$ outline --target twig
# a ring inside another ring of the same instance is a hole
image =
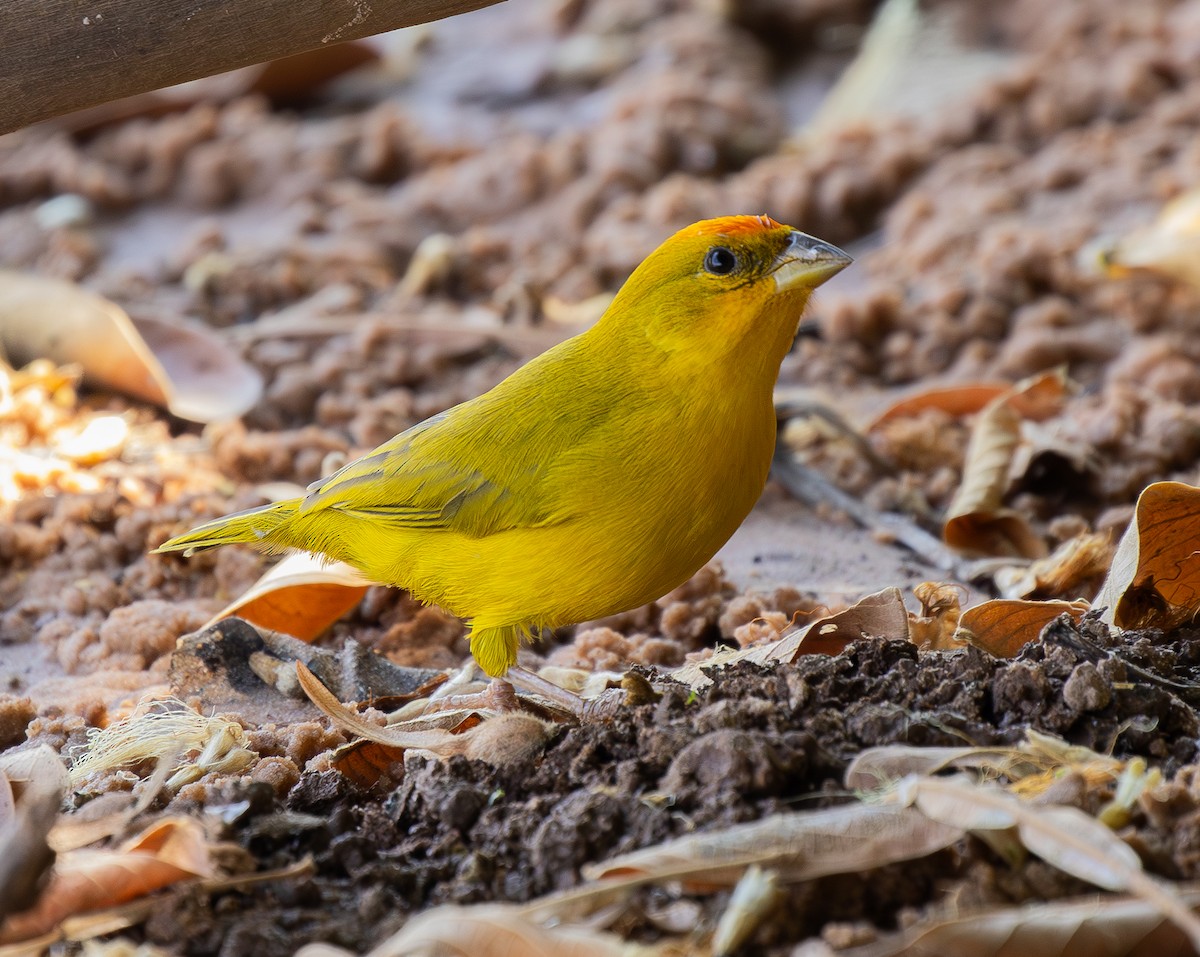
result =
[[[924,562],[963,581],[971,580],[970,563],[961,558],[934,536],[919,527],[903,515],[879,512],[838,488],[820,473],[798,462],[787,449],[777,448],[772,467],[772,474],[796,498],[810,507],[827,504],[845,513],[860,526],[895,540]]]

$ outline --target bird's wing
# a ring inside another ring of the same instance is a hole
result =
[[[330,476],[311,485],[300,513],[330,508],[398,527],[417,529],[451,529],[477,538],[510,528],[552,525],[570,516],[563,494],[547,479],[552,467],[536,453],[543,448],[537,436],[521,435],[521,422],[505,421],[497,409],[466,404],[425,420]]]

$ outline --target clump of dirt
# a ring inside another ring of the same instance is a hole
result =
[[[1079,628],[1062,619],[1016,660],[1000,661],[978,651],[920,654],[906,641],[863,640],[836,657],[814,655],[770,668],[746,664],[712,670],[713,685],[698,694],[669,683],[659,702],[626,709],[611,722],[562,729],[542,751],[498,766],[481,761],[409,757],[398,785],[384,793],[362,791],[331,770],[306,770],[286,793],[271,798],[252,777],[226,788],[225,801],[253,800],[254,811],[241,816],[232,833],[265,866],[281,866],[312,853],[317,873],[297,886],[250,889],[224,899],[211,911],[186,897],[175,900],[146,927],[150,940],[173,944],[184,927],[191,954],[211,953],[211,941],[229,935],[268,954],[287,954],[303,940],[322,939],[365,950],[414,912],[442,902],[521,901],[576,885],[583,865],[676,836],[758,819],[773,813],[843,802],[842,777],[850,760],[867,748],[892,744],[939,746],[1016,744],[1030,727],[1120,757],[1143,756],[1177,779],[1175,801],[1134,813],[1134,831],[1146,846],[1170,846],[1174,832],[1191,827],[1187,809],[1199,799],[1192,788],[1200,715],[1179,689],[1197,665],[1191,636],[1139,635],[1130,644],[1089,617]],[[765,953],[786,953],[789,942],[818,933],[828,923],[870,917],[878,927],[894,926],[902,911],[929,906],[950,888],[985,906],[1085,893],[1086,886],[1035,860],[1011,868],[982,843],[972,842],[916,863],[790,888],[787,919],[769,924],[756,941]],[[1183,852],[1146,865],[1172,878],[1195,878],[1200,860]],[[658,932],[645,914],[625,932],[652,939]],[[1082,788],[1075,797],[1095,813],[1106,794]],[[1200,700],[1200,686],[1187,684],[1189,699]],[[719,906],[721,898],[700,898],[705,908]],[[306,821],[300,830],[285,826],[288,820]],[[282,910],[287,920],[266,920]]]

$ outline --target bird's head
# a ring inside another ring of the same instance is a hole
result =
[[[770,355],[776,369],[793,336],[809,293],[851,263],[851,258],[838,248],[764,216],[732,216],[698,222],[676,233],[645,259],[621,289],[601,324],[624,336],[635,337],[640,332],[657,347],[669,352],[700,350],[709,356],[747,348]]]

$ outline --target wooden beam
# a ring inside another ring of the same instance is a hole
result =
[[[498,0],[0,0],[0,134],[86,107],[210,75],[484,7]]]

